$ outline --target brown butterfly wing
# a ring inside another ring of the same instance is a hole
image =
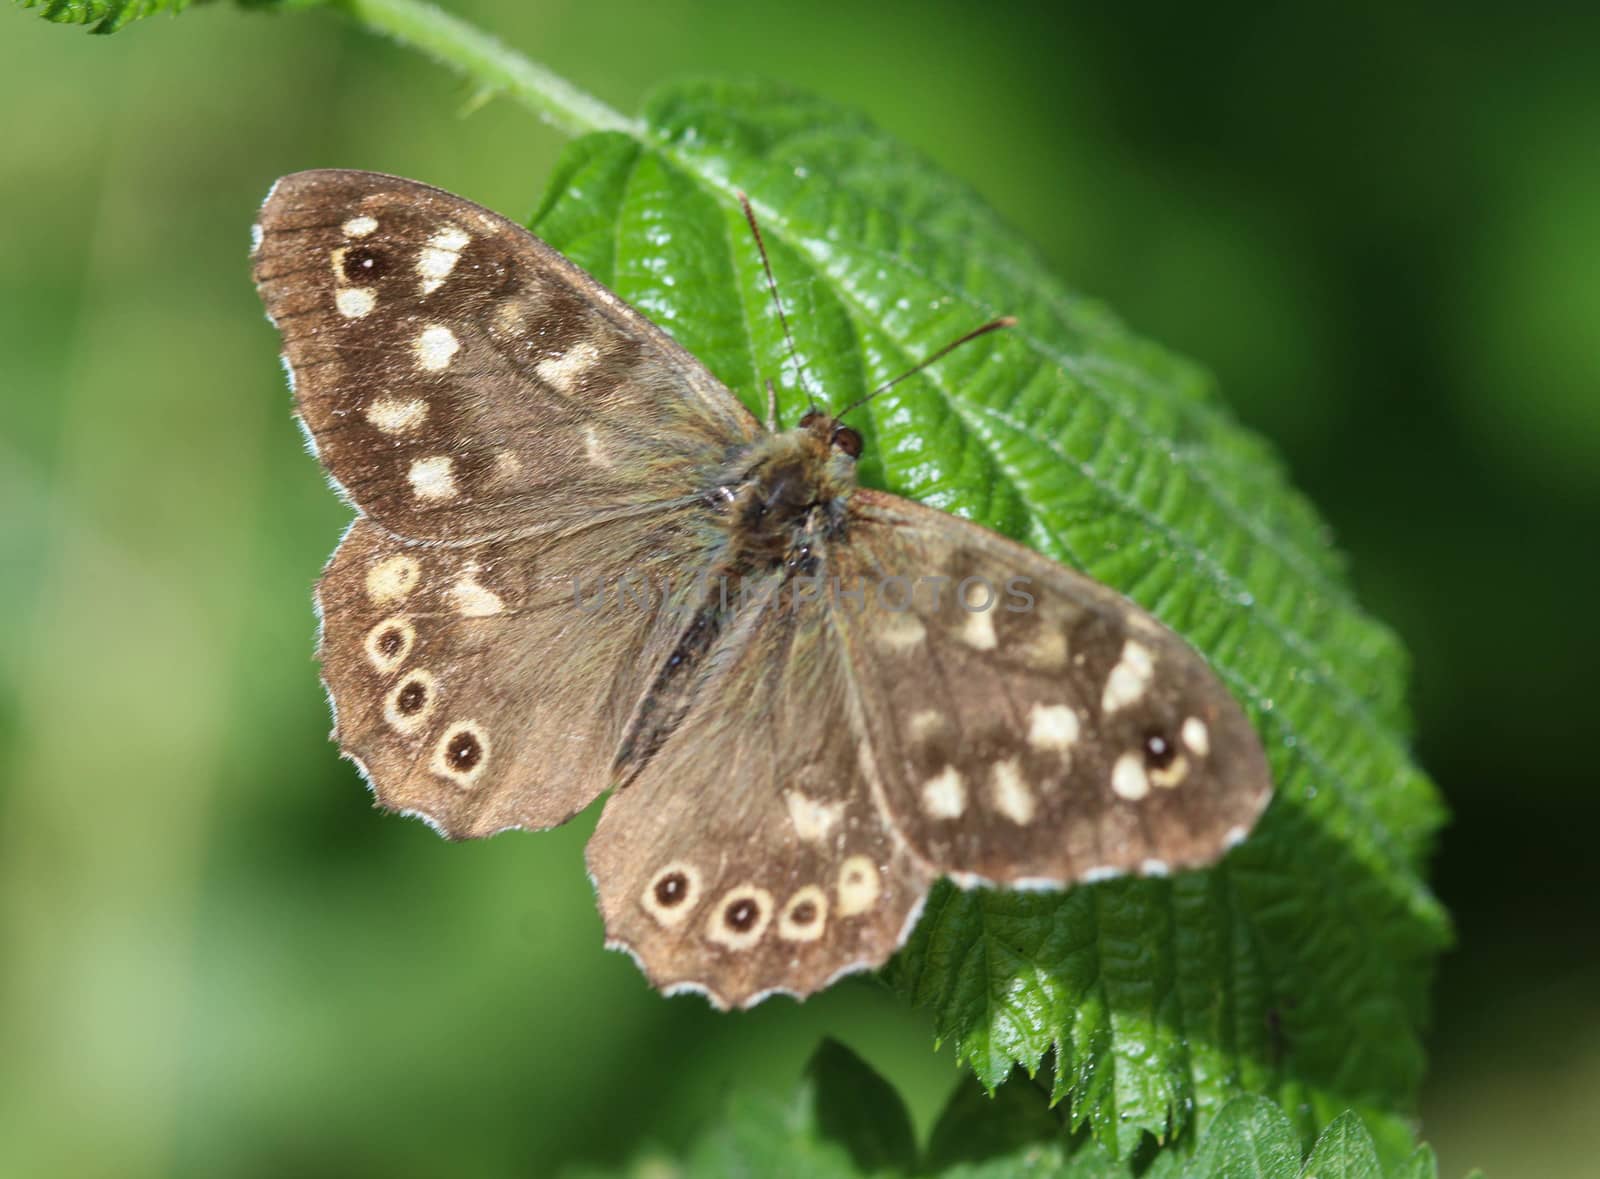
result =
[[[842,584],[881,585],[889,577],[946,578],[941,606],[933,606],[933,582],[925,581],[902,611],[899,590],[883,596],[869,589],[859,610],[846,600],[834,611],[894,828],[923,862],[964,882],[1063,884],[1132,872],[1154,874],[1212,862],[1250,829],[1271,796],[1270,772],[1249,720],[1202,657],[1145,611],[1112,590],[977,525],[883,493],[861,489],[852,497],[848,540],[831,555]]]
[[[820,601],[798,612],[777,609],[745,614],[705,659],[691,708],[651,760],[609,799],[587,855],[610,945],[630,952],[653,983],[664,990],[700,990],[718,1007],[747,1007],[774,991],[805,997],[846,973],[878,967],[901,945],[933,879],[886,824],[868,747],[859,741],[842,654]]]
[[[255,277],[270,317],[280,329],[300,417],[321,461],[362,513],[319,583],[324,674],[336,712],[336,739],[364,767],[383,805],[421,814],[452,837],[558,824],[608,786],[611,757],[649,668],[670,652],[672,618],[627,617],[599,626],[578,607],[573,580],[595,585],[675,571],[663,554],[693,561],[708,541],[699,497],[728,452],[759,432],[753,418],[691,356],[588,276],[516,224],[458,197],[414,182],[367,172],[315,171],[279,180],[263,206],[253,251]]]
[[[611,763],[620,735],[654,668],[668,657],[680,628],[669,612],[607,609],[603,591],[625,573],[659,582],[696,543],[690,510],[678,510],[606,525],[602,547],[589,535],[508,539],[454,547],[401,541],[365,519],[356,521],[317,586],[324,676],[335,711],[335,740],[364,769],[382,806],[423,816],[449,837],[483,836],[510,827],[538,829],[562,823],[611,784]]]
[[[277,182],[262,208],[253,255],[255,278],[271,319],[281,331],[299,413],[322,463],[359,509],[399,536],[455,542],[555,531],[704,490],[705,471],[759,431],[752,417],[691,355],[586,274],[517,224],[463,199],[423,184],[367,172],[330,170],[296,173]]]

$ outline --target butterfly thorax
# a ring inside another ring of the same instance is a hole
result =
[[[783,569],[790,576],[814,575],[819,549],[843,535],[849,498],[856,485],[855,468],[860,446],[859,435],[824,415],[812,413],[795,429],[765,436],[742,451],[731,466],[731,477],[722,483],[728,541],[726,560],[730,572],[747,575]]]

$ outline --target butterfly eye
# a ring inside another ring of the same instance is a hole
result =
[[[832,445],[852,458],[857,458],[861,454],[863,442],[860,434],[852,428],[842,426],[835,429],[831,438]]]
[[[388,271],[388,260],[382,252],[367,246],[356,246],[345,251],[342,258],[342,268],[346,279],[351,282],[362,282],[383,276]]]

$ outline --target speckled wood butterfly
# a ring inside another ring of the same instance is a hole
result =
[[[1176,635],[1117,593],[976,524],[855,483],[861,436],[820,409],[788,429],[764,428],[699,362],[599,283],[519,226],[457,196],[413,182],[359,171],[312,171],[283,178],[267,198],[253,239],[254,277],[283,342],[299,414],[318,457],[359,513],[319,581],[320,649],[340,747],[365,772],[381,805],[420,816],[452,839],[558,825],[611,789],[587,856],[610,944],[630,951],[658,988],[703,991],[717,1006],[747,1006],[776,991],[804,997],[849,972],[879,967],[904,940],[934,879],[945,874],[963,885],[1051,886],[1207,864],[1249,831],[1271,794],[1269,770],[1249,721],[1203,660]]]

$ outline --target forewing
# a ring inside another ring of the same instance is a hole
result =
[[[800,610],[772,609],[744,616],[710,652],[689,713],[644,769],[610,798],[587,853],[610,945],[630,951],[656,987],[702,991],[719,1007],[745,1007],[776,991],[805,997],[844,973],[878,967],[900,946],[932,880],[886,824],[870,750],[857,739],[841,654],[819,602]]]
[[[563,822],[607,788],[616,742],[651,673],[669,654],[678,632],[670,612],[618,607],[615,586],[626,575],[646,589],[674,572],[675,562],[698,553],[694,510],[682,508],[605,526],[603,548],[592,534],[508,539],[461,546],[424,545],[399,539],[364,519],[354,523],[317,587],[322,626],[320,654],[335,715],[335,740],[364,770],[382,806],[420,815],[449,837],[482,836],[510,827],[544,828]]]
[[[253,248],[254,276],[270,317],[281,332],[298,411],[322,462],[359,509],[399,536],[457,542],[551,531],[702,490],[704,473],[758,431],[754,420],[696,360],[585,273],[516,224],[470,202],[426,185],[374,173],[329,170],[298,173],[279,180],[263,205]]]
[[[1250,829],[1271,796],[1271,774],[1249,719],[1201,656],[1171,631],[1123,596],[986,529],[896,497],[863,489],[852,498],[848,537],[832,559],[843,588],[864,588],[860,598],[836,595],[834,611],[894,826],[921,860],[965,882],[1063,884],[1130,872],[1153,874],[1212,862]],[[891,577],[911,579],[914,591],[907,600]]]

